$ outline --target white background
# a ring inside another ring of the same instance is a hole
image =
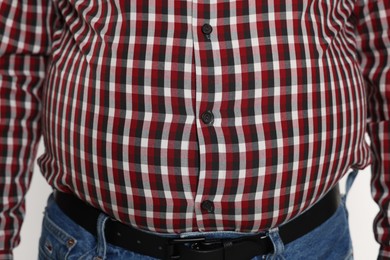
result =
[[[359,172],[358,176],[348,196],[347,204],[349,212],[350,226],[354,250],[355,260],[365,260],[376,259],[379,247],[374,238],[372,228],[372,223],[378,208],[371,198],[370,189],[370,169],[369,167],[364,170]],[[14,260],[37,259],[38,253],[38,242],[40,234],[41,224],[43,213],[47,198],[51,191],[51,189],[40,173],[39,168],[35,166],[35,170],[31,187],[27,195],[27,211],[25,220],[21,232],[21,243],[14,251]],[[345,177],[341,183],[341,190],[344,191],[345,183]],[[43,152],[42,143],[39,149],[38,155]]]

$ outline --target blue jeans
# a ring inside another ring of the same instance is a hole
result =
[[[108,218],[104,213],[99,216],[97,227],[98,235],[95,237],[64,215],[51,196],[48,201],[48,205],[45,212],[39,246],[39,259],[57,259],[61,260],[68,259],[89,259],[98,260],[103,259],[114,260],[133,259],[146,260],[155,258],[138,254],[110,244],[106,242],[103,233],[105,222]],[[348,224],[348,214],[345,205],[345,196],[339,207],[333,216],[321,225],[309,233],[287,244],[283,244],[278,232],[278,228],[270,230],[266,233],[270,238],[274,245],[274,253],[267,255],[260,255],[253,259],[285,259],[289,260],[300,259],[335,259],[339,260],[346,259],[353,259],[353,253]],[[243,233],[231,232],[211,232],[207,233],[190,233],[182,234],[181,237],[188,237],[196,235],[200,235],[212,238],[231,238],[248,235]]]

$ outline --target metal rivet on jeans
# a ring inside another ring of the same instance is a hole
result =
[[[75,244],[75,240],[73,239],[69,239],[67,242],[67,246],[70,247],[71,247]]]

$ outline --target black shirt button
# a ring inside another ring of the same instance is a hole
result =
[[[210,111],[206,111],[206,112],[202,114],[201,118],[203,122],[204,123],[208,125],[212,124],[214,119],[214,116],[212,112]]]
[[[213,29],[211,25],[206,23],[206,25],[205,23],[202,27],[202,32],[206,35],[212,34],[211,33]]]
[[[213,213],[214,211],[214,206],[213,202],[209,200],[206,200],[202,202],[201,205],[202,210],[203,210],[209,213]]]

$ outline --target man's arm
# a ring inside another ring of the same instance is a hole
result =
[[[367,89],[368,115],[369,115],[368,128],[368,132],[371,138],[371,143],[373,159],[372,170],[372,190],[373,198],[379,206],[380,211],[375,220],[375,237],[381,246],[379,257],[381,259],[390,259],[390,0],[359,0],[360,2],[357,12],[358,16],[357,39],[359,54],[359,59]]]
[[[50,47],[50,27],[53,22],[52,0],[0,0],[0,259],[12,259],[12,250],[19,242],[19,234],[25,210],[24,197],[29,186],[41,128],[40,121],[42,85],[46,68],[47,58]]]

